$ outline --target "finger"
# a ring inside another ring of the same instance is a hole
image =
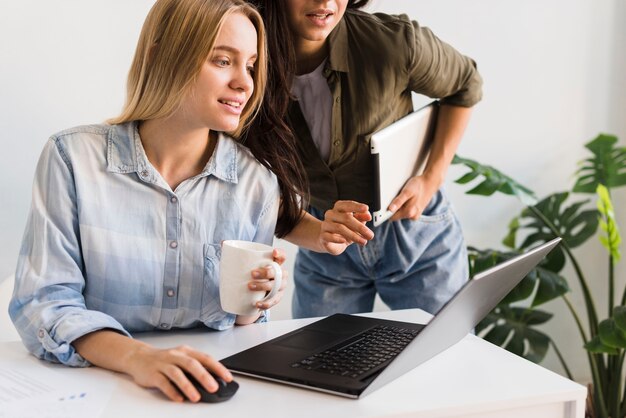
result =
[[[228,382],[232,381],[233,377],[230,371],[221,363],[213,357],[199,351],[200,356],[202,356],[197,359],[203,364],[204,367],[223,379]],[[210,376],[213,380],[215,379]]]
[[[269,266],[263,267],[256,269],[252,271],[252,276],[253,282],[258,281],[265,281],[270,280],[274,278],[275,274],[273,267],[271,265]]]
[[[369,228],[359,221],[353,218],[349,225],[338,223],[333,223],[325,225],[323,234],[328,233],[341,235],[348,241],[357,242],[364,245],[369,239],[373,238],[373,232]]]
[[[390,218],[392,221],[402,219],[408,219],[417,220],[421,216],[422,210],[418,208],[417,203],[417,199],[414,197],[405,202],[405,204]]]
[[[390,205],[389,204],[388,210],[392,212],[395,212],[404,206],[407,201],[412,197],[412,193],[411,193],[405,189],[403,189],[393,200]]]
[[[335,213],[327,213],[324,222],[322,222],[322,230],[334,233],[343,234],[341,227],[341,224],[350,230],[368,239],[373,238],[373,232],[364,225],[363,221],[371,220],[371,214],[367,212],[356,214],[351,213],[347,214],[333,212]],[[346,235],[346,238],[350,240],[355,241],[350,235]]]
[[[284,292],[283,291],[279,291],[274,297],[266,301],[263,301],[257,302],[255,306],[260,309],[264,310],[269,309],[274,306],[278,304],[282,298],[282,296]]]
[[[284,250],[279,248],[274,248],[272,253],[273,261],[277,262],[277,263],[282,265],[286,259],[286,254]]]
[[[161,375],[161,378],[157,379],[155,387],[163,393],[166,397],[175,402],[184,402],[185,398],[182,391],[164,375]],[[200,395],[196,390],[197,398],[199,401]]]
[[[270,266],[266,266],[268,267],[263,267],[256,269],[251,272],[251,274],[253,281],[266,281],[272,279],[274,276],[274,271],[272,267]]]
[[[370,212],[366,212],[364,213],[354,213],[353,215],[358,221],[363,222],[367,222],[372,220],[372,217]]]
[[[321,237],[322,241],[329,244],[344,244],[349,245],[353,243],[353,241],[347,240],[344,236],[330,232],[322,232]]]
[[[173,364],[171,364],[162,371],[169,381],[160,383],[159,388],[169,397],[170,392],[168,386],[175,386],[174,389],[179,392],[178,394],[183,396],[193,402],[196,402],[200,400],[200,394],[198,391],[184,374],[182,369]]]
[[[346,212],[348,213],[353,212],[357,213],[366,212],[369,210],[368,205],[354,201],[337,201],[333,207],[333,209],[342,212]]]
[[[265,269],[261,269],[262,274],[257,277],[255,277],[252,281],[248,282],[248,289],[255,291],[263,291],[270,292],[274,286],[274,277],[275,275],[273,270],[270,266],[271,271]],[[289,276],[289,272],[285,269],[281,269],[282,271],[282,277],[281,285],[280,289],[283,289]]]

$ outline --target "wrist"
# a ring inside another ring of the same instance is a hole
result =
[[[435,170],[430,170],[424,172],[421,177],[422,177],[427,190],[430,194],[434,194],[442,185],[445,180],[445,174],[439,171]]]
[[[262,313],[262,312],[257,313],[259,314],[253,315],[237,315],[236,317],[235,324],[238,325],[248,325],[253,323],[257,321],[260,317]]]
[[[151,346],[145,343],[129,338],[128,345],[127,349],[122,351],[119,360],[120,371],[128,374],[133,375],[133,370],[135,366],[141,364],[141,359],[147,355],[152,348]]]

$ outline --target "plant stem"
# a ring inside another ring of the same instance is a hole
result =
[[[611,411],[611,416],[621,417],[625,416],[621,410],[623,407],[622,403],[620,399],[622,388],[622,371],[624,359],[624,350],[619,350],[619,354],[610,356],[610,367],[612,379],[613,380],[610,384],[610,392],[608,395],[608,405]]]
[[[614,262],[613,257],[610,253],[609,258],[609,288],[608,311],[608,317],[611,317],[614,305],[614,297],[615,289],[614,276]]]
[[[576,272],[582,289],[588,316],[591,336],[595,336],[597,333],[598,322],[597,315],[594,303],[584,275],[576,259],[572,253],[570,248],[565,240],[561,240],[561,246],[567,254]],[[560,237],[560,234],[558,230],[544,214],[534,206],[527,206],[551,231],[555,236]]]
[[[579,316],[576,310],[565,294],[561,296],[573,316],[576,323],[582,339],[584,344],[588,342],[588,340],[586,334]]]
[[[550,343],[555,351],[558,358],[567,376],[570,380],[574,380],[573,376],[565,361],[565,360],[560,351],[552,339],[550,339]]]
[[[626,384],[624,384],[624,392],[622,395],[621,405],[619,395],[620,389],[619,387],[615,392],[617,395],[617,404],[619,408],[619,412],[618,417],[622,417],[626,416]],[[626,350],[622,350],[619,356],[619,365],[617,368],[617,380],[619,385],[623,384],[622,383],[622,370],[624,367],[624,357],[626,354]]]
[[[608,417],[608,414],[606,410],[606,405],[604,401],[603,388],[606,387],[606,382],[597,362],[601,357],[598,354],[598,357],[588,351],[586,351],[594,383],[593,388],[596,407],[602,413],[602,417]],[[565,294],[561,296],[571,313],[576,323],[584,343],[586,344],[588,340],[579,316],[576,310]]]
[[[588,357],[590,362],[593,379],[594,383],[595,400],[596,410],[600,412],[602,418],[608,417],[607,405],[606,404],[604,398],[602,387],[598,387],[602,384],[598,373],[598,369],[595,356],[588,353]]]

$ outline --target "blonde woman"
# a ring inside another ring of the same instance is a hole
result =
[[[27,348],[39,358],[72,366],[92,365],[129,374],[140,386],[157,388],[173,401],[199,401],[200,395],[183,373],[191,374],[210,392],[215,392],[218,385],[207,369],[229,382],[233,378],[223,366],[207,354],[186,346],[161,350],[131,338],[133,332],[205,326],[217,330],[264,320],[264,314],[244,318],[223,312],[219,304],[217,269],[221,242],[226,239],[242,239],[271,244],[278,223],[283,236],[302,242],[314,250],[341,253],[352,239],[338,222],[318,221],[302,214],[287,173],[276,160],[280,144],[264,143],[263,154],[245,148],[222,131],[238,138],[259,108],[266,81],[266,59],[263,23],[255,9],[239,0],[158,0],[145,20],[128,80],[127,102],[121,115],[105,124],[76,127],[53,135],[43,149],[36,172],[31,210],[16,271],[16,285],[9,312]],[[269,290],[272,273],[262,270],[251,272],[250,288]],[[275,298],[257,306],[265,310],[281,299],[284,287]],[[275,249],[274,258],[283,263],[284,253]]]

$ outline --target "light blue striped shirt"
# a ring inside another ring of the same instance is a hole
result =
[[[160,329],[187,328],[201,325],[220,330],[233,326],[236,317],[221,310],[218,291],[218,267],[221,240],[240,239],[272,244],[279,203],[279,190],[275,175],[256,161],[249,151],[225,135],[220,135],[212,157],[200,174],[183,182],[173,191],[147,159],[139,135],[136,122],[118,125],[96,125],[73,128],[52,136],[45,146],[37,167],[33,188],[32,203],[17,267],[15,290],[8,311],[27,348],[37,357],[76,366],[89,365],[72,347],[71,342],[88,333],[105,328],[118,330],[127,335],[132,332]]]

